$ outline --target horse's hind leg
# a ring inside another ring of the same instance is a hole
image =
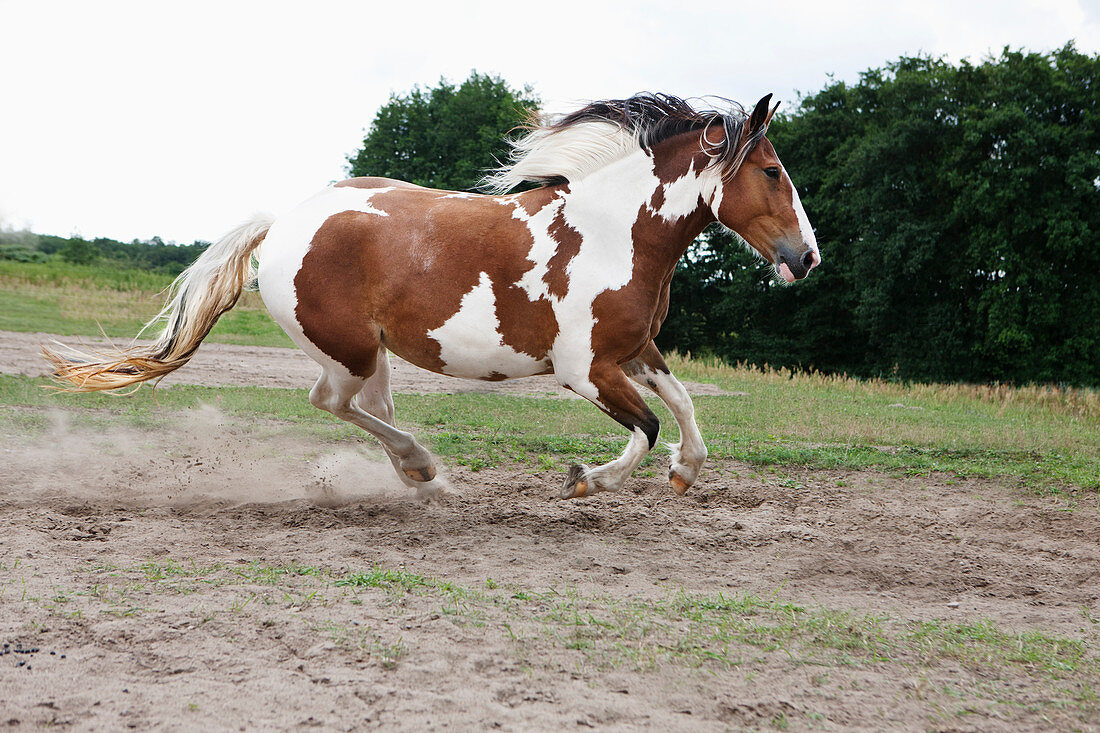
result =
[[[575,465],[569,472],[561,494],[562,498],[577,498],[601,491],[618,490],[654,446],[659,430],[659,422],[655,414],[651,411],[620,367],[613,362],[593,366],[590,372],[590,381],[597,391],[595,398],[588,398],[615,420],[632,431],[631,439],[622,455],[613,461],[593,468]]]
[[[419,498],[428,498],[436,493],[440,487],[431,455],[411,434],[398,429],[385,420],[375,416],[359,405],[358,396],[370,380],[340,372],[335,368],[326,367],[310,393],[310,403],[362,428],[380,441],[403,480],[417,489]]]
[[[656,393],[669,409],[678,424],[681,438],[678,445],[668,445],[673,452],[669,474],[669,483],[677,494],[684,494],[695,482],[707,456],[707,449],[695,420],[693,403],[687,391],[671,372],[652,341],[637,358],[623,366],[624,371],[636,382],[649,388]]]
[[[356,401],[360,407],[396,429],[395,410],[390,385],[390,366],[387,349],[380,346],[375,364],[375,371],[367,380],[359,392]],[[383,448],[401,479],[407,485],[416,489],[421,498],[431,498],[447,485],[438,475],[429,482],[419,482],[412,479],[402,470],[400,457],[383,444]]]

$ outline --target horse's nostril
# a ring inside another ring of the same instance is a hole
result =
[[[804,254],[801,259],[801,263],[807,271],[813,268],[814,264],[814,255],[812,250],[807,250]]]

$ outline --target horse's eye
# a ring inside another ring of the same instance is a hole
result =
[[[764,168],[764,173],[770,178],[775,179],[779,178],[779,167],[770,167],[765,169]]]

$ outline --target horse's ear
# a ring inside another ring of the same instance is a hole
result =
[[[777,101],[768,113],[764,123],[765,126],[769,126],[772,119],[780,104],[781,103]]]
[[[770,101],[773,95],[769,93],[762,98],[757,104],[746,122],[746,131],[750,137],[754,135],[766,126],[770,118],[769,111],[769,107]]]

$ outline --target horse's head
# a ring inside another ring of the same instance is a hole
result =
[[[740,159],[740,165],[734,164],[734,174],[726,177],[711,202],[711,208],[718,221],[735,232],[765,259],[772,263],[779,275],[788,283],[805,277],[821,260],[815,236],[791,179],[766,136],[767,129],[777,106],[769,108],[771,93],[760,100],[742,126],[736,159]]]

